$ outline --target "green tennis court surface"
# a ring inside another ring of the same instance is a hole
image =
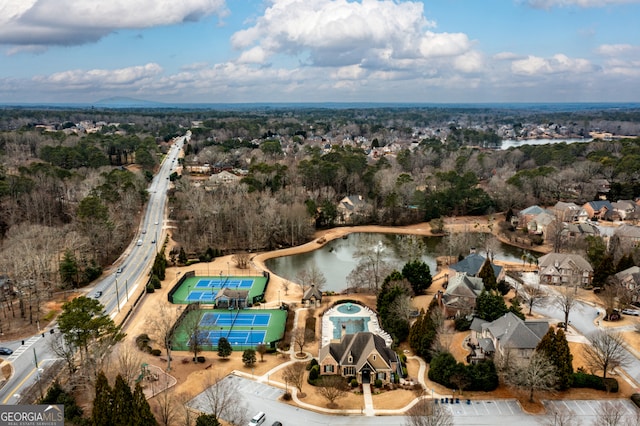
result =
[[[208,304],[213,304],[218,293],[224,289],[243,291],[248,291],[247,298],[249,304],[253,304],[255,301],[260,300],[265,290],[267,278],[263,276],[229,276],[213,277],[193,276],[185,279],[179,287],[173,294],[173,303],[180,304],[186,304],[196,302]]]

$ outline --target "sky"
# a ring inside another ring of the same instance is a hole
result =
[[[0,0],[0,104],[27,103],[92,103],[106,98],[123,97],[167,103],[397,102],[418,103],[571,102],[640,102],[640,0],[197,0]]]

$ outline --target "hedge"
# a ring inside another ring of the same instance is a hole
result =
[[[577,388],[589,388],[599,390],[608,391],[613,393],[617,393],[619,389],[619,385],[617,380],[609,377],[605,380],[598,376],[590,374],[579,372],[573,373],[573,380],[572,387]]]

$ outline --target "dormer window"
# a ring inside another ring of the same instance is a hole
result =
[[[373,361],[376,361],[376,356],[374,353],[373,357]]]

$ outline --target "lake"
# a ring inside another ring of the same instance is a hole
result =
[[[517,147],[525,145],[539,145],[550,144],[565,143],[569,144],[574,143],[585,143],[593,141],[593,138],[570,138],[566,139],[534,139],[512,140],[502,140],[500,148],[502,150],[506,150],[513,147]]]
[[[270,270],[277,275],[294,282],[297,274],[301,271],[310,269],[314,265],[321,271],[326,279],[326,284],[322,290],[340,292],[347,288],[347,277],[352,270],[356,268],[359,260],[353,256],[358,251],[380,249],[383,259],[391,264],[396,270],[401,270],[408,258],[405,248],[409,241],[417,240],[422,243],[421,258],[430,268],[432,275],[436,274],[436,256],[447,256],[447,247],[442,246],[443,237],[435,237],[411,236],[399,234],[371,233],[354,233],[345,238],[336,239],[313,251],[299,254],[269,259],[265,263]],[[521,261],[522,249],[504,244],[497,241],[492,244],[495,259],[509,261]],[[482,238],[496,238],[489,234],[471,233],[478,241]],[[477,249],[479,254],[486,256],[481,249]]]

